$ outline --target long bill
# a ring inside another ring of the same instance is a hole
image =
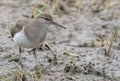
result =
[[[67,28],[53,21],[52,24],[58,26],[62,28],[67,29]]]

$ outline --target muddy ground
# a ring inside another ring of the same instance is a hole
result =
[[[56,15],[58,14],[61,16],[54,16],[54,20],[67,28],[66,30],[58,27],[50,26],[48,29],[48,40],[46,41],[50,46],[57,56],[57,58],[58,64],[55,65],[52,63],[53,57],[52,53],[47,49],[41,50],[37,50],[37,58],[39,62],[41,70],[42,70],[42,76],[38,77],[39,74],[35,73],[34,66],[35,68],[35,60],[33,54],[27,52],[31,49],[25,49],[22,53],[22,65],[24,66],[19,65],[17,62],[13,61],[18,58],[18,46],[16,46],[12,40],[9,29],[12,28],[18,20],[25,19],[27,14],[29,17],[32,13],[32,8],[35,3],[43,4],[43,1],[37,0],[0,0],[0,81],[120,81],[120,25],[120,5],[114,5],[108,9],[104,6],[108,4],[110,0],[106,0],[103,5],[102,3],[97,11],[96,6],[101,3],[97,0],[97,3],[91,6],[88,6],[88,4],[89,0],[83,0],[81,3],[80,7],[80,11],[76,8],[74,6],[70,6],[71,2],[69,2],[66,8],[68,13],[63,13],[65,12],[61,10],[62,13],[56,13]],[[110,39],[114,37],[113,36],[115,31],[115,27],[119,27],[117,31],[118,33],[116,38],[112,45],[109,55],[110,56],[105,56],[105,49],[109,47]],[[113,0],[116,1],[118,0]]]

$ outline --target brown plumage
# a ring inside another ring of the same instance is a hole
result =
[[[56,25],[65,29],[66,29],[66,28],[53,21],[53,19],[51,15],[47,14],[41,14],[36,17],[36,18],[28,20],[19,20],[13,28],[10,29],[12,38],[13,36],[13,40],[19,47],[19,51],[20,57],[21,59],[21,47],[28,48],[34,48],[34,52],[36,48],[40,47],[40,45],[42,45],[45,41],[47,37],[47,27],[49,27],[49,25],[54,24],[52,25]],[[36,53],[35,56],[36,58]]]
[[[16,24],[13,28],[10,29],[11,36],[14,37],[15,33],[19,32],[22,28],[24,26],[30,22],[31,21],[27,20],[23,19],[25,20],[18,20]]]

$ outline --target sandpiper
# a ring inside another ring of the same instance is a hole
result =
[[[36,48],[40,47],[45,41],[47,37],[47,27],[50,27],[51,24],[54,25],[61,27],[65,29],[67,29],[63,26],[62,26],[59,24],[53,21],[53,19],[51,15],[47,14],[40,14],[33,19],[29,21],[18,21],[16,25],[12,28],[11,28],[10,32],[11,30],[11,34],[13,38],[13,40],[19,47],[20,61],[21,59],[21,47],[26,48],[34,48],[34,54],[36,49]],[[36,53],[35,56],[36,58]]]

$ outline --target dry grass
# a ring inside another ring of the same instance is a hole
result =
[[[30,75],[33,81],[38,81],[38,77],[42,74],[39,73],[42,72],[38,70],[34,71],[24,70],[17,64],[15,65],[18,67],[18,71],[12,72],[15,74],[16,80],[23,81],[25,75]],[[48,9],[48,5],[50,5],[46,2],[48,2],[48,0],[44,0],[45,4],[46,5],[40,5],[39,7],[39,4],[35,4],[33,7],[32,14],[33,19],[38,13],[41,13],[45,11],[45,10],[50,10],[50,9],[49,9]],[[114,41],[117,37],[118,31],[116,26],[116,28],[114,34],[111,38],[109,42],[111,43],[107,46],[109,47],[105,49],[106,51],[105,55],[109,56],[110,54],[111,49]],[[51,10],[50,12],[52,14],[58,12],[59,12],[61,4],[59,3],[63,0],[54,0],[54,1],[53,5],[49,7],[50,8],[51,8]],[[70,56],[70,59],[74,67],[76,67],[76,63],[74,57],[71,52],[67,50],[67,47],[66,49],[65,47],[64,52],[69,58]],[[120,0],[115,1],[117,2],[111,1],[107,4],[105,4],[105,8],[108,9],[112,8],[114,5],[120,5]],[[80,10],[81,4],[83,0],[73,0],[74,4],[73,2],[74,8],[77,8],[78,11],[81,12]],[[90,6],[95,5],[93,4],[97,1],[95,0],[90,0],[87,6]],[[100,4],[97,4],[99,5],[95,8],[100,9],[98,8],[108,0],[102,0]],[[101,38],[96,41],[100,42],[100,46],[104,45],[103,44],[103,40]],[[0,80],[5,81],[9,81],[7,78],[3,77],[0,79]],[[70,0],[65,0],[68,1]]]
[[[69,11],[70,7],[69,9],[67,4],[69,3],[69,0],[64,1],[62,0],[53,0],[52,5],[51,5],[47,2],[50,2],[48,0],[44,0],[44,5],[40,6],[37,6],[41,4],[35,4],[33,7],[32,13],[32,17],[33,17],[37,16],[35,15],[39,13],[46,12],[51,14],[55,14],[53,13],[58,14],[63,11],[63,12],[67,13],[65,12],[70,13]],[[97,4],[94,10],[95,12],[100,10],[100,7],[103,6],[104,6],[104,9],[109,9],[116,5],[119,5],[120,4],[120,0],[114,1],[110,0],[112,1],[107,2],[107,0],[103,0],[99,1],[95,0],[91,0],[87,3],[89,4],[85,6],[92,6],[96,4]],[[74,8],[77,8],[78,11],[81,12],[81,8],[82,2],[84,0],[73,0],[72,3]],[[62,11],[61,9],[62,7]]]
[[[111,38],[109,42],[108,48],[105,49],[105,55],[109,56],[110,54],[111,49],[113,45],[114,40],[117,38],[118,31],[118,27],[116,27],[115,30],[114,34]]]

